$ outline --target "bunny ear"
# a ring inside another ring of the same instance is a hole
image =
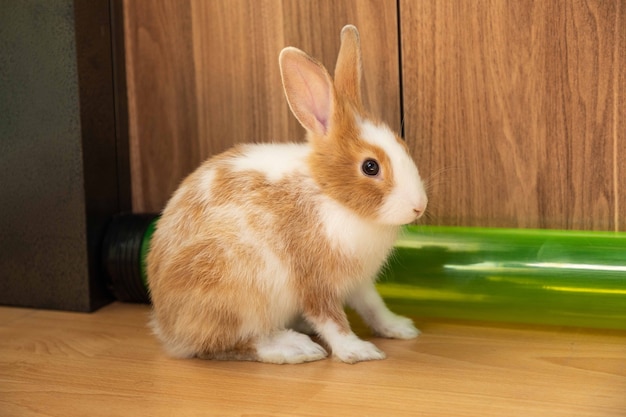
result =
[[[282,50],[279,59],[280,68],[284,91],[291,110],[294,115],[305,129],[318,135],[324,136],[329,131],[334,104],[334,92],[331,78],[326,69],[319,63],[297,48],[289,47]]]
[[[345,25],[341,32],[341,45],[335,69],[335,86],[338,93],[348,98],[358,112],[362,110],[361,87],[361,74],[362,70],[361,55],[360,39],[358,31],[356,27],[352,25]]]

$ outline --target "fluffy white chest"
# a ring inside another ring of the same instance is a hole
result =
[[[329,198],[323,198],[320,208],[320,217],[324,233],[334,248],[350,256],[358,258],[363,266],[365,274],[373,275],[377,272],[389,253],[397,237],[399,228],[395,226],[388,226],[376,224],[360,218],[356,214]]]

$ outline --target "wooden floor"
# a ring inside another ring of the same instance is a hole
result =
[[[115,303],[93,314],[56,312],[0,307],[0,417],[23,416],[190,416],[211,415],[234,416],[419,416],[626,416],[626,333],[538,328],[508,328],[433,321],[417,321],[423,334],[415,341],[373,340],[389,355],[387,360],[349,365],[326,360],[302,365],[274,365],[194,360],[175,360],[166,358],[146,327],[148,306]],[[367,338],[367,331],[357,325],[357,332]]]

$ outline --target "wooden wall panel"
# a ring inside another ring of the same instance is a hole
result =
[[[133,210],[139,212],[159,211],[165,195],[174,189],[191,166],[197,165],[201,162],[198,126],[198,113],[194,65],[192,20],[190,4],[188,0],[158,1],[142,1],[126,0],[124,4],[124,14],[129,124],[129,142],[131,165],[131,185]]]
[[[397,6],[395,0],[375,1],[356,0],[340,2],[329,0],[311,2],[284,0],[215,0],[171,0],[145,1],[125,0],[124,4],[133,202],[134,212],[159,211],[183,177],[200,164],[202,160],[239,142],[302,140],[304,133],[290,113],[283,96],[278,65],[278,54],[285,45],[297,46],[321,60],[332,72],[339,47],[339,33],[344,24],[353,23],[361,30],[364,59],[366,105],[396,129],[400,122],[400,98],[398,46]]]
[[[453,225],[563,228],[570,229],[624,230],[624,174],[624,84],[625,44],[624,5],[621,0],[607,1],[542,0],[461,2],[400,0],[403,87],[406,136],[426,177],[430,177],[430,218],[433,223]]]

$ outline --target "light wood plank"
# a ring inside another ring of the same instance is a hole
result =
[[[384,361],[348,365],[327,360],[303,365],[281,366],[252,363],[176,360],[166,358],[146,326],[148,306],[115,303],[91,315],[33,310],[16,320],[0,324],[0,416],[60,416],[201,415],[352,416],[356,415],[509,416],[622,416],[626,406],[626,333],[523,327],[511,328],[482,326],[449,322],[417,321],[423,333],[416,341],[372,340],[389,355]],[[24,311],[0,307],[0,316],[19,315]],[[357,321],[355,331],[366,338],[368,334]]]
[[[33,314],[33,310],[28,309],[24,308],[0,308],[0,325],[6,325],[14,321],[24,317],[30,314]]]
[[[624,56],[618,50],[624,37],[623,1],[518,1],[448,2],[400,0],[406,136],[427,177],[431,175],[431,216],[433,224],[615,230],[618,195],[623,190],[615,188],[614,145],[626,141],[626,131],[615,131],[625,114],[614,107],[622,100]]]

